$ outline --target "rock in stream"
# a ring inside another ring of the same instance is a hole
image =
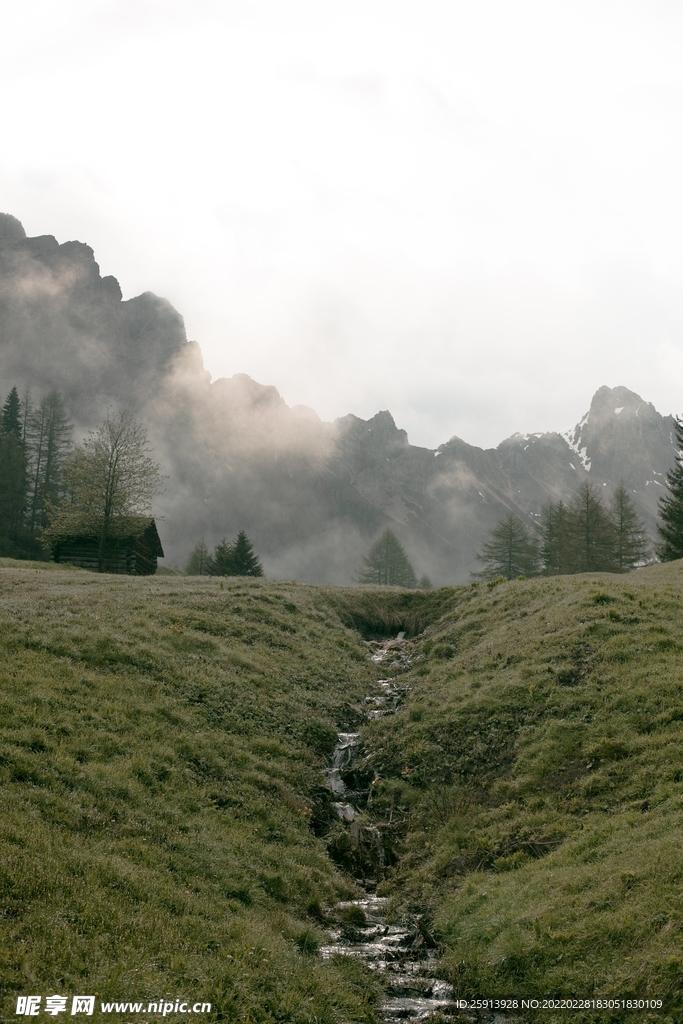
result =
[[[331,932],[332,943],[321,948],[320,953],[326,959],[334,955],[354,956],[364,961],[367,966],[381,974],[386,987],[387,996],[381,1007],[382,1016],[388,1022],[403,1020],[425,1020],[437,1011],[446,1012],[456,1008],[451,985],[429,974],[437,962],[436,951],[424,949],[424,939],[418,927],[408,927],[387,924],[383,913],[388,899],[368,894],[366,898],[339,904],[337,909],[342,919],[342,925]]]

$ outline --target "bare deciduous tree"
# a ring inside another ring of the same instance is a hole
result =
[[[64,478],[67,497],[58,507],[49,509],[49,528],[43,533],[47,540],[58,535],[87,535],[97,537],[99,544],[99,567],[102,572],[109,542],[128,535],[138,525],[140,516],[149,515],[153,497],[162,490],[162,478],[157,464],[150,458],[146,431],[129,410],[124,411],[111,415],[76,448],[64,471]]]

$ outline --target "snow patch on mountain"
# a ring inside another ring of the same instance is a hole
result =
[[[591,468],[591,459],[587,453],[587,447],[582,444],[582,433],[589,420],[589,413],[586,413],[582,420],[575,427],[560,433],[570,448],[579,458],[584,469],[589,473]]]

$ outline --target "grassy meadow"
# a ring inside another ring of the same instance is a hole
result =
[[[316,832],[325,828],[321,770],[351,705],[367,691],[371,674],[361,642],[344,627],[315,589],[277,584],[168,577],[128,578],[42,568],[0,569],[0,794],[0,973],[4,1019],[14,1018],[14,994],[98,994],[98,999],[197,998],[218,1008],[212,1019],[251,1021],[371,1021],[378,988],[354,962],[325,963],[315,956],[324,908],[354,893],[354,884],[334,869]]]
[[[426,913],[445,951],[446,975],[463,994],[563,997],[664,999],[664,1010],[654,1013],[574,1012],[570,1020],[683,1020],[683,563],[669,563],[622,576],[596,575],[474,585],[441,593],[451,608],[415,642],[415,665],[401,681],[410,688],[400,712],[366,726],[366,775],[374,780],[371,805],[375,820],[391,823],[399,857],[383,888],[400,908]],[[538,1020],[568,1020],[567,1012],[545,1012]]]
[[[356,729],[363,698],[394,674],[404,698],[396,714],[365,723],[360,761],[347,776],[366,821],[381,826],[389,863],[379,887],[397,916],[420,914],[443,950],[442,971],[461,995],[663,999],[662,1012],[548,1011],[524,1021],[683,1020],[683,563],[656,566],[625,576],[594,575],[482,584],[422,592],[174,576],[116,577],[2,559],[0,566],[0,1013],[13,1020],[16,994],[98,994],[98,1001],[186,998],[212,1002],[214,1020],[330,1024],[376,1021],[380,987],[371,973],[353,959],[322,960],[317,954],[333,904],[361,893],[351,873],[343,871],[343,847],[322,774],[339,729]],[[386,637],[407,631],[413,664],[402,673],[369,661],[363,639]]]

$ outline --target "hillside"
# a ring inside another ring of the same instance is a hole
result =
[[[124,300],[115,277],[102,277],[92,249],[80,241],[58,242],[52,235],[27,238],[21,224],[8,214],[0,214],[0,394],[3,398],[12,386],[31,387],[35,398],[54,386],[63,393],[79,438],[103,417],[108,407],[130,405],[147,426],[156,456],[170,480],[154,512],[163,518],[162,541],[169,563],[182,565],[201,536],[211,545],[246,528],[270,576],[340,584],[351,584],[372,541],[388,525],[394,530],[410,555],[419,576],[425,572],[439,585],[466,582],[477,563],[474,557],[501,516],[512,510],[534,523],[545,501],[572,498],[582,480],[590,479],[608,495],[623,480],[650,534],[654,535],[658,499],[673,460],[672,420],[626,387],[599,387],[585,416],[577,410],[577,425],[566,432],[529,433],[535,424],[519,424],[522,431],[485,451],[455,436],[434,450],[413,445],[387,409],[366,420],[350,415],[326,424],[309,408],[288,406],[274,386],[264,386],[242,373],[213,381],[203,366],[199,344],[187,340],[182,317],[167,300],[148,293]]]
[[[0,979],[7,1009],[15,992],[91,992],[115,1000],[192,997],[213,1003],[215,1020],[336,1022],[377,1020],[378,981],[352,958],[323,960],[314,952],[326,935],[336,902],[360,892],[355,876],[376,877],[397,918],[419,914],[444,950],[442,970],[461,995],[664,999],[663,1012],[640,1012],[637,1020],[674,1022],[683,1014],[683,928],[680,907],[683,807],[683,711],[681,679],[683,565],[675,562],[623,576],[563,577],[417,592],[178,577],[130,578],[5,566],[0,569],[1,788],[0,853],[2,893]],[[344,775],[363,828],[380,827],[384,857],[353,846],[349,824],[337,819],[322,775],[339,732],[360,726],[363,747]],[[394,714],[365,719],[365,700],[388,676],[402,697]],[[627,1012],[556,1012],[538,1018],[549,1022],[633,1019]],[[381,646],[401,629],[407,641]]]
[[[446,613],[411,645],[412,668],[397,677],[406,697],[396,714],[369,723],[364,730],[366,758],[356,771],[372,782],[370,810],[374,821],[390,823],[397,860],[382,891],[393,894],[396,908],[425,912],[446,950],[447,976],[461,992],[518,996],[663,999],[666,1011],[637,1019],[680,1020],[683,1013],[683,924],[680,911],[681,843],[683,836],[683,681],[681,676],[683,565],[679,562],[640,570],[626,577],[595,575],[474,586],[441,592]],[[571,1021],[632,1019],[625,1013],[575,1013]],[[544,1021],[568,1019],[565,1011],[540,1015]]]
[[[354,892],[355,883],[336,872],[315,832],[324,826],[325,805],[314,802],[322,782],[321,769],[351,702],[367,690],[370,673],[359,639],[347,632],[316,590],[266,583],[222,585],[219,581],[117,578],[73,572],[0,569],[1,844],[0,985],[4,995],[2,1020],[15,1013],[10,995],[28,992],[95,992],[109,999],[195,998],[221,1008],[215,1020],[369,1021],[376,988],[352,962],[322,963],[311,955],[321,935],[322,910]]]

